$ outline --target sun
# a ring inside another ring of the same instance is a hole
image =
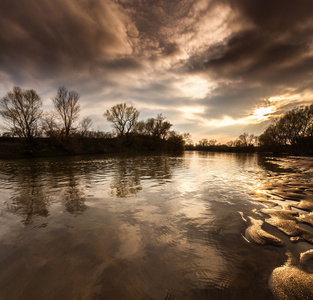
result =
[[[253,117],[257,118],[257,120],[266,120],[273,111],[273,107],[271,106],[267,107],[261,107],[257,109],[254,110]]]

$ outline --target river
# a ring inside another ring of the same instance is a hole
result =
[[[113,156],[94,156],[66,157],[0,161],[0,299],[186,299],[313,299],[313,263],[311,259],[313,255],[313,158],[301,157],[265,157],[255,154],[211,153],[187,151],[181,155]]]

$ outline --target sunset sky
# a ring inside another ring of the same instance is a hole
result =
[[[51,98],[55,96],[57,88],[62,85],[81,94],[81,117],[91,117],[94,123],[93,128],[108,131],[112,130],[102,113],[115,104],[124,102],[135,105],[141,113],[140,119],[145,119],[161,113],[174,124],[174,129],[182,133],[189,132],[194,142],[204,138],[226,141],[234,138],[244,132],[260,134],[271,118],[297,105],[313,103],[313,0],[305,0],[150,0],[0,0],[0,97],[4,96],[15,85],[28,89],[33,88],[39,93],[47,110],[52,108]]]

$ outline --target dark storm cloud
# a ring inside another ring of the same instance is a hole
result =
[[[231,116],[234,118],[243,118],[251,113],[251,108],[257,103],[267,105],[266,100],[260,101],[264,96],[269,96],[270,94],[264,93],[264,89],[261,87],[251,87],[247,86],[243,88],[239,85],[235,83],[231,84],[220,84],[217,88],[213,90],[208,98],[202,100],[202,102],[207,109],[202,113],[202,117],[205,117],[209,119],[218,119],[224,116]]]
[[[313,84],[313,2],[309,0],[210,0],[61,0],[0,0],[0,90],[8,89],[14,84],[36,88],[39,82],[45,91],[64,84],[82,94],[82,107],[90,110],[93,114],[107,103],[132,102],[143,106],[147,113],[151,107],[157,107],[175,117],[181,123],[190,121],[184,114],[178,115],[182,108],[195,107],[195,114],[204,122],[225,117],[244,118],[259,105],[269,105],[268,99],[275,95],[312,92]],[[203,92],[204,78],[208,85],[206,98]],[[280,109],[291,107],[287,102]],[[193,122],[201,122],[195,118]]]
[[[0,4],[1,8],[0,13],[0,61],[2,69],[12,74],[18,75],[24,70],[34,73],[33,77],[51,76],[55,76],[69,70],[78,72],[95,67],[98,63],[110,59],[113,54],[124,50],[125,45],[122,29],[111,9],[99,1],[83,1],[57,0],[53,1],[43,0],[39,1],[33,0],[2,0]]]
[[[216,89],[212,91],[207,100],[209,116],[216,114],[220,115],[224,114],[236,117],[240,116],[244,108],[251,108],[263,99],[292,89],[298,92],[302,92],[306,90],[312,90],[313,83],[312,70],[313,54],[312,50],[313,22],[313,2],[308,0],[288,1],[226,0],[222,1],[215,1],[215,5],[229,5],[237,15],[233,23],[239,25],[240,29],[232,31],[222,42],[209,46],[206,50],[191,56],[186,65],[189,72],[207,74],[212,78],[221,82]],[[222,106],[226,108],[221,110]]]
[[[177,22],[181,22],[190,12],[191,6],[198,1],[183,0],[171,1],[137,1],[57,0],[53,1],[45,0],[1,0],[0,5],[0,57],[1,71],[8,73],[16,84],[23,84],[29,79],[40,80],[47,79],[69,81],[69,77],[81,78],[90,77],[98,78],[100,82],[108,78],[107,72],[136,72],[148,67],[150,63],[156,64],[164,57],[173,57],[182,53],[181,48],[164,28],[174,26]]]
[[[118,71],[119,70],[125,71],[130,70],[135,70],[133,71],[139,70],[143,68],[143,66],[139,60],[133,57],[122,57],[124,58],[111,59],[113,60],[105,61],[106,62],[102,63],[102,67],[106,68],[106,69]]]
[[[240,17],[245,17],[251,21],[262,30],[281,33],[293,31],[299,26],[308,22],[311,23],[312,19],[313,3],[309,0],[300,0],[296,1],[292,0],[261,0],[263,1],[255,0],[223,0],[217,2],[223,2],[230,5],[234,9],[240,11]]]
[[[210,71],[217,76],[230,79],[241,79],[259,81],[273,83],[271,76],[271,71],[277,75],[284,74],[286,70],[297,69],[297,66],[302,64],[301,61],[307,60],[306,54],[309,54],[310,48],[311,38],[313,31],[307,31],[307,34],[300,40],[299,35],[283,38],[272,34],[257,30],[235,32],[226,42],[224,45],[215,45],[205,53],[201,55],[202,61],[196,56],[191,59],[192,70],[206,70]],[[303,71],[308,72],[310,70],[303,65]],[[281,81],[281,77],[277,76],[276,81]],[[300,74],[302,69],[297,70]]]

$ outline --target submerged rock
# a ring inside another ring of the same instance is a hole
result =
[[[265,222],[275,227],[287,235],[293,237],[299,236],[304,240],[310,243],[313,243],[313,233],[303,228],[298,225],[299,220],[298,213],[294,211],[290,210],[281,210],[267,209],[263,209],[262,212],[270,216],[270,218],[266,219]],[[290,240],[293,242],[298,241],[295,239]]]
[[[310,211],[312,211],[313,209],[313,201],[311,200],[301,200],[299,204],[294,206],[298,208],[305,210]]]
[[[300,267],[296,266],[289,252],[289,258],[285,265],[278,268],[274,269],[269,280],[269,286],[273,294],[275,300],[292,300],[313,299],[313,274],[306,271],[302,269],[303,265],[306,266],[308,260],[312,258],[313,254],[313,250],[308,250],[300,255]]]
[[[275,269],[272,273],[269,281],[269,285],[273,293],[274,299],[280,300],[289,299],[287,300],[313,299],[313,275],[292,265],[286,265]]]
[[[307,251],[300,254],[300,263],[304,265],[307,265],[309,263],[309,259],[310,261],[313,257],[313,249],[311,249]],[[312,283],[313,285],[313,282]]]
[[[271,217],[275,217],[288,220],[293,220],[297,219],[294,217],[298,215],[298,212],[291,210],[285,210],[267,209],[262,209],[262,212],[271,216]]]
[[[289,252],[286,253],[289,257],[287,261],[284,265],[273,270],[269,280],[269,286],[273,294],[275,300],[292,300],[313,299],[313,278],[312,269],[310,265],[310,261],[313,257],[313,248],[307,251],[300,254],[299,260],[292,256],[293,255]]]
[[[275,217],[271,217],[273,218],[266,219],[266,222],[271,225],[277,228],[283,232],[287,235],[292,236],[296,236],[301,235],[302,229],[297,223],[296,221],[292,220],[286,220]]]
[[[305,223],[313,226],[313,214],[311,213],[309,214],[300,214],[300,216],[296,218],[298,222]]]
[[[284,244],[280,239],[273,235],[272,235],[265,231],[261,228],[263,223],[263,221],[262,220],[258,220],[251,217],[248,218],[251,220],[251,225],[247,228],[245,232],[245,236],[248,241],[252,241],[258,244],[263,245],[268,245],[283,246]]]

